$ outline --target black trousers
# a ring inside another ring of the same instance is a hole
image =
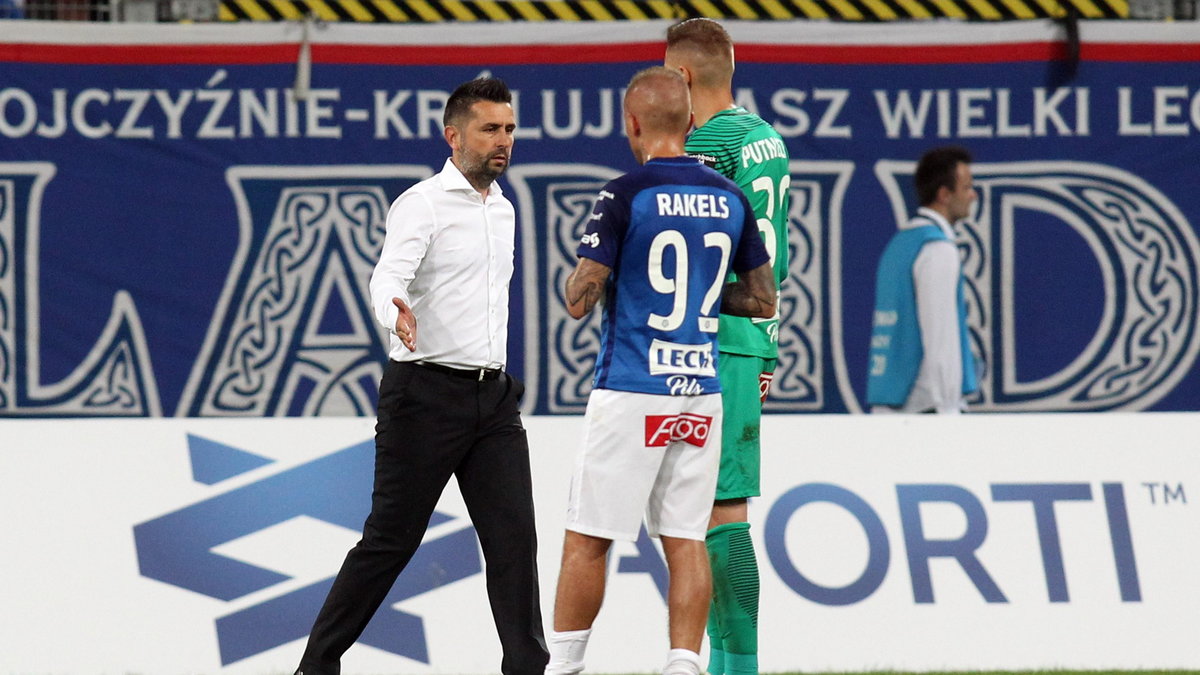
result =
[[[498,379],[482,381],[466,379],[418,365],[390,361],[381,382],[376,431],[376,460],[371,512],[365,523],[362,539],[349,551],[312,629],[299,669],[306,675],[339,675],[341,655],[357,640],[419,545],[437,502],[451,475],[455,476],[480,542],[485,561],[487,592],[504,656],[499,670],[505,675],[541,675],[548,660],[541,617],[536,555],[537,549],[527,438],[517,409],[524,387],[518,380],[502,372]],[[471,648],[471,636],[464,636],[464,648]]]

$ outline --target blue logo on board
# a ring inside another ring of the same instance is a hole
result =
[[[218,494],[133,527],[141,575],[228,602],[275,587],[291,579],[289,575],[217,554],[214,548],[298,517],[308,517],[359,532],[369,512],[375,450],[373,441],[366,441]],[[430,662],[422,617],[394,608],[395,604],[481,572],[482,566],[474,528],[469,524],[444,536],[423,542],[358,642],[425,663]],[[222,666],[307,636],[335,577],[331,576],[301,588],[278,592],[256,604],[216,617],[215,623]],[[188,441],[195,481],[216,487],[231,478],[271,464],[274,460],[189,434]],[[431,528],[456,519],[436,511],[430,521]]]

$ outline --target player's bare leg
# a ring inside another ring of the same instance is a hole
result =
[[[748,522],[748,503],[746,499],[733,499],[719,501],[714,504],[709,525],[709,530],[724,524]]]
[[[699,652],[707,620],[712,588],[711,572],[704,541],[662,536],[661,539],[668,566],[669,576],[669,587],[668,594],[670,651],[664,675],[698,675],[700,669]]]
[[[545,671],[546,675],[570,675],[581,672],[584,666],[583,658],[592,625],[602,604],[605,587],[607,553],[612,541],[568,530],[565,534],[560,572],[557,585],[554,609],[553,630],[547,640],[550,658]]]

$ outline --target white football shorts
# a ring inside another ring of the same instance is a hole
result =
[[[636,541],[644,513],[648,534],[655,536],[705,540],[715,493],[721,446],[721,394],[693,396],[665,396],[599,389],[591,391],[585,414],[582,444],[576,462],[569,497],[566,528],[583,534],[615,540]]]

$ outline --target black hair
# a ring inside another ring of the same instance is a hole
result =
[[[443,116],[443,126],[451,126],[458,122],[469,113],[472,106],[479,101],[487,101],[499,103],[511,103],[512,99],[511,92],[505,82],[498,78],[488,76],[474,79],[466,82],[458,86],[448,99]]]
[[[960,146],[941,146],[928,151],[919,160],[914,177],[914,181],[919,204],[924,207],[935,202],[940,188],[945,186],[952,191],[956,188],[957,168],[960,163],[968,164],[972,162],[972,157],[969,151]]]

